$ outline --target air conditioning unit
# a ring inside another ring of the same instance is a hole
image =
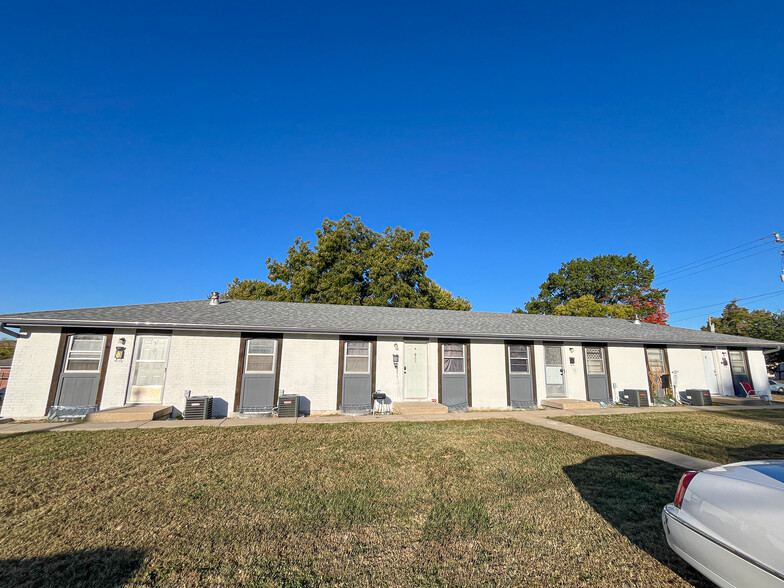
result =
[[[186,405],[184,413],[184,418],[187,420],[204,420],[212,418],[212,412],[213,398],[206,396],[195,396],[186,399]]]
[[[281,394],[278,399],[278,417],[298,417],[299,413],[299,396],[292,394]]]
[[[687,389],[681,395],[686,397],[688,403],[695,406],[708,406],[712,405],[712,399],[709,390],[699,389]]]
[[[650,405],[647,391],[638,389],[627,389],[619,392],[619,399],[620,403],[633,407],[646,407]]]

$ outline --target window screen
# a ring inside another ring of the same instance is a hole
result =
[[[545,346],[545,363],[548,365],[562,365],[562,352],[561,347],[553,346]]]
[[[270,339],[250,339],[247,343],[246,373],[269,373],[274,371],[275,357],[275,341]]]
[[[345,358],[344,373],[370,373],[370,343],[366,341],[349,341],[345,343]]]
[[[509,367],[511,373],[526,374],[530,373],[529,358],[529,347],[526,345],[509,345]]]
[[[600,347],[585,347],[586,369],[587,374],[592,375],[599,375],[605,373],[604,356],[604,350]]]
[[[465,347],[461,344],[443,344],[443,373],[464,373],[464,353]]]
[[[647,349],[648,359],[651,369],[663,373],[665,368],[664,349],[656,349],[650,348]]]
[[[102,355],[105,341],[105,337],[101,335],[72,335],[70,338],[69,348],[67,354],[65,372],[96,372],[100,370]]]

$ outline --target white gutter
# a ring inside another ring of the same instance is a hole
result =
[[[208,331],[241,332],[262,332],[325,335],[353,335],[397,337],[404,338],[439,338],[495,340],[515,339],[537,341],[559,341],[647,344],[653,344],[695,346],[715,346],[720,345],[757,348],[764,347],[764,343],[716,340],[712,341],[684,341],[656,340],[649,337],[636,339],[628,338],[605,338],[589,335],[567,337],[562,336],[510,333],[495,333],[473,334],[454,332],[402,332],[398,330],[380,330],[372,331],[352,329],[341,330],[260,325],[229,325],[186,323],[169,323],[142,321],[121,321],[101,320],[85,321],[77,319],[27,319],[14,325],[65,327],[100,327]],[[13,332],[14,337],[21,336]]]

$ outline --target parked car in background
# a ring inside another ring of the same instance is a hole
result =
[[[769,383],[771,393],[776,394],[784,394],[784,383],[778,382],[770,378]]]
[[[722,587],[784,587],[784,483],[784,460],[771,460],[736,463],[717,467],[700,472],[689,471],[684,473],[677,488],[674,502],[664,507],[662,518],[665,534],[670,547],[681,557],[710,580]]]

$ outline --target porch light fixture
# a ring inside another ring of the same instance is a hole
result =
[[[398,369],[399,361],[399,355],[397,354],[393,354],[392,358],[395,369]]]

